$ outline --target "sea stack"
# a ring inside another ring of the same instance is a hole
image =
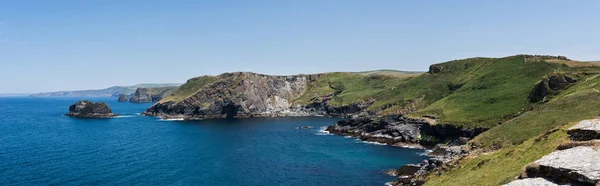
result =
[[[87,100],[82,100],[74,104],[69,107],[69,113],[68,113],[64,115],[79,118],[111,118],[118,115],[113,114],[112,110],[106,103],[102,102],[91,102]]]
[[[119,102],[127,102],[128,100],[128,96],[124,94],[119,94],[118,101]]]

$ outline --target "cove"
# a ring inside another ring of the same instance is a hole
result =
[[[88,185],[92,184],[109,185],[149,184],[208,185],[382,185],[395,179],[384,174],[387,170],[409,163],[417,163],[425,159],[422,150],[399,148],[365,143],[355,139],[323,133],[323,128],[336,122],[337,118],[314,117],[258,118],[236,119],[218,119],[195,121],[171,121],[138,115],[152,104],[118,103],[115,98],[87,98],[91,101],[106,101],[115,113],[122,114],[121,117],[110,119],[78,119],[62,116],[70,105],[80,98],[0,98],[0,166],[0,185],[34,185],[45,184],[68,185]],[[312,126],[306,130],[302,126]]]

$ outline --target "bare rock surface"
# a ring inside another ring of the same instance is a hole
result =
[[[540,169],[538,175],[539,176],[552,180],[558,183],[568,183],[586,185],[594,185],[599,183],[600,177],[600,150],[592,147],[582,146],[554,152],[536,161],[540,166]]]
[[[573,126],[568,129],[568,133],[570,136],[572,140],[580,141],[584,141],[596,139],[600,139],[600,120],[598,119],[594,119],[592,120],[584,120]]]
[[[505,186],[558,186],[558,184],[554,183],[542,178],[528,178],[526,179],[516,180],[504,185]]]

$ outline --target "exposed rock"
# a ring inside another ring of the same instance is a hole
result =
[[[595,119],[591,120],[584,120],[573,126],[568,129],[568,135],[569,133],[571,139],[573,140],[580,141],[584,141],[596,139],[600,139],[600,120],[598,119]]]
[[[380,118],[374,118],[369,115],[364,117],[355,117],[352,119],[339,121],[336,125],[329,126],[326,130],[334,134],[356,137],[364,141],[369,141],[383,143],[394,146],[409,146],[422,148],[422,146],[432,147],[439,143],[444,142],[450,143],[453,145],[462,145],[471,138],[485,131],[485,129],[475,128],[477,129],[465,129],[452,125],[435,124],[425,119],[419,119],[405,118],[401,116],[387,116]]]
[[[313,98],[312,103],[305,105],[292,104],[293,100],[298,98],[303,95],[309,81],[313,81],[320,76],[318,75],[274,76],[265,75],[247,72],[238,72],[234,73],[227,73],[217,76],[215,82],[206,85],[190,96],[178,101],[169,100],[157,103],[147,110],[144,114],[167,118],[199,119],[212,118],[234,118],[257,117],[296,116],[326,115],[337,116],[347,116],[359,113],[370,105],[370,102],[360,102],[354,103],[344,106],[334,106],[328,105],[328,102],[334,95]]]
[[[127,102],[128,100],[128,96],[124,94],[119,94],[118,97],[118,102]]]
[[[390,176],[398,176],[398,170],[396,169],[391,169],[386,172],[386,174]]]
[[[505,186],[558,186],[558,184],[554,183],[542,178],[528,178],[526,179],[516,180],[504,185]]]
[[[544,178],[551,180],[556,183],[566,183],[582,185],[593,185],[600,184],[600,150],[591,147],[581,146],[565,150],[556,151],[536,161],[536,163],[540,165],[537,175]]]
[[[420,170],[421,170],[422,166],[423,165],[411,164],[407,164],[398,169],[398,174],[402,176],[411,175],[415,174],[416,173]]]
[[[92,102],[85,100],[81,101],[79,101],[69,107],[69,113],[65,114],[67,116],[82,118],[110,118],[116,116],[112,111],[111,109],[106,103],[102,102]]]
[[[428,74],[429,72],[429,74],[433,74],[440,73],[443,69],[444,67],[440,65],[431,65],[429,68]]]
[[[529,97],[530,102],[538,102],[547,100],[548,96],[550,96],[558,94],[560,90],[564,90],[568,88],[577,82],[577,80],[573,78],[563,74],[555,74],[547,77],[543,77],[540,83],[536,84],[534,88],[530,94]]]

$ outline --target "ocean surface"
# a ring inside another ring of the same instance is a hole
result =
[[[328,134],[321,131],[325,126],[337,122],[336,118],[307,117],[188,121],[169,121],[138,115],[152,104],[117,103],[115,98],[88,98],[93,101],[105,101],[111,106],[114,112],[123,116],[111,119],[78,119],[62,116],[68,111],[68,107],[81,98],[22,98],[0,98],[0,185],[383,185],[395,178],[385,175],[385,171],[410,163],[417,163],[423,160],[422,150],[398,148],[366,143],[350,138]],[[297,129],[303,126],[313,126],[309,129]]]

